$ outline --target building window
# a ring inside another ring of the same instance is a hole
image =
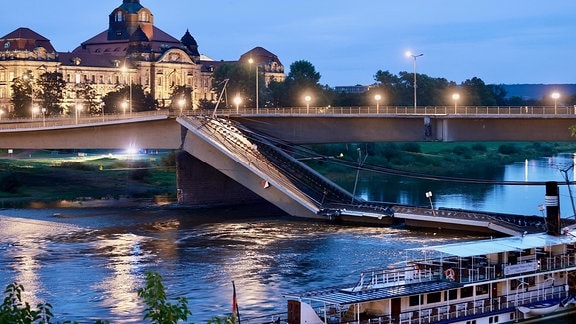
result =
[[[409,296],[409,306],[416,306],[420,305],[420,295]]]
[[[123,15],[122,11],[118,11],[115,16],[116,22],[122,22],[123,20]]]

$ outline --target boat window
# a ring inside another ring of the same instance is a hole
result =
[[[427,294],[427,302],[428,304],[441,302],[441,293],[439,292],[435,292],[437,293],[431,293]]]
[[[444,299],[445,301],[450,300],[454,300],[458,298],[457,295],[457,289],[453,289],[446,292],[445,290],[444,295]]]
[[[476,286],[476,295],[480,295],[487,294],[488,292],[488,285],[486,284],[484,285],[480,285]]]
[[[461,298],[473,297],[473,287],[464,287],[466,288],[461,288]]]
[[[420,305],[420,295],[409,296],[409,305],[412,306],[416,306]]]

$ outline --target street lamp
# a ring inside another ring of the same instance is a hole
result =
[[[123,108],[123,114],[125,118],[127,107],[128,107],[128,103],[124,100],[121,104],[122,110]]]
[[[75,123],[78,124],[79,111],[81,111],[83,107],[82,104],[79,103],[75,105]]]
[[[382,98],[380,94],[376,94],[374,97],[375,101],[376,100],[377,105],[376,109],[377,107],[377,115],[379,112],[379,103]]]
[[[127,73],[129,76],[129,109],[130,117],[132,114],[132,76],[126,65],[124,64],[121,69],[122,73],[125,74]]]
[[[4,110],[0,109],[0,121],[2,118],[3,113],[4,115]]]
[[[256,79],[255,83],[256,87],[255,92],[256,96],[255,105],[256,109],[256,113],[258,114],[259,104],[258,77],[258,64],[255,64],[255,75]],[[250,57],[249,62],[251,64],[256,62],[251,58]]]
[[[556,92],[554,92],[551,94],[551,98],[555,99],[554,100],[554,112],[556,115],[557,111],[557,101],[560,97],[560,93]]]
[[[454,93],[452,96],[453,101],[454,99],[454,112],[456,115],[457,111],[457,103],[460,98],[460,97],[459,93]]]
[[[41,111],[42,111],[43,127],[45,127],[46,126],[45,121],[46,108],[42,108]]]
[[[239,104],[240,104],[242,100],[240,96],[238,95],[237,94],[234,98],[234,103],[236,107],[236,112],[238,115],[239,111]]]
[[[178,104],[180,108],[180,116],[182,116],[183,112],[183,108],[186,103],[186,100],[184,98],[180,98],[182,99],[179,99]]]
[[[434,216],[436,216],[435,209],[434,209],[431,197],[432,197],[432,193],[433,192],[429,191],[427,192],[426,193],[426,197],[429,199],[433,215]]]
[[[412,52],[408,51],[407,50],[406,55],[407,57],[411,57],[413,58],[414,76],[414,86],[413,84],[414,92],[414,107],[416,111],[417,103],[417,87],[416,68],[416,59],[419,57],[423,56],[423,54],[413,54]]]
[[[309,104],[311,100],[311,96],[310,95],[306,95],[304,99],[305,99],[307,107],[307,114],[309,114]]]

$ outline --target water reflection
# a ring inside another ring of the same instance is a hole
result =
[[[556,181],[560,184],[561,212],[562,217],[570,217],[575,214],[571,202],[571,192],[576,193],[573,188],[566,185],[565,172],[572,182],[574,178],[573,168],[575,156],[570,153],[547,158],[532,160],[511,164],[489,174],[486,170],[474,170],[467,174],[458,177],[470,179],[485,179],[499,181],[513,181],[526,182],[526,184],[514,185],[451,182],[438,180],[427,180],[386,175],[377,175],[366,171],[360,172],[358,194],[365,199],[411,205],[430,206],[424,193],[431,191],[434,196],[434,206],[438,208],[457,208],[473,210],[529,215],[541,215],[538,206],[544,203],[545,185],[534,185],[530,182],[537,182]],[[332,179],[346,189],[352,188],[353,184],[350,179]]]

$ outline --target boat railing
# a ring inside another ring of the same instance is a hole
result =
[[[492,298],[485,298],[462,301],[444,305],[407,311],[402,313],[395,319],[388,316],[380,316],[376,314],[373,316],[364,316],[359,323],[363,324],[379,324],[398,323],[402,324],[431,323],[442,321],[446,321],[473,315],[495,312],[507,309],[513,310],[516,306],[546,301],[559,300],[564,298],[568,295],[563,286],[552,286],[545,288],[534,288],[534,290],[510,293],[504,296]],[[358,320],[342,318],[340,323],[357,324]]]

